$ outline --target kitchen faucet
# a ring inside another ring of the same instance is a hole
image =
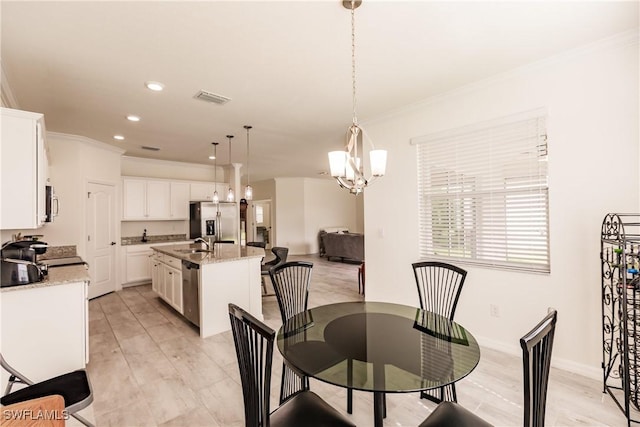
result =
[[[194,240],[194,243],[200,242],[204,243],[208,251],[210,248],[210,243],[208,242],[204,239],[200,237]]]

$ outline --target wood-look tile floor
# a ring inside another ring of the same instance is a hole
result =
[[[148,284],[129,288],[90,301],[90,362],[87,368],[92,382],[95,396],[91,409],[97,426],[131,427],[136,426],[212,426],[231,427],[244,425],[243,401],[233,341],[230,331],[203,340],[199,338],[197,330],[155,295]],[[521,358],[484,348],[479,365],[468,377],[457,383],[458,402],[497,426],[521,426],[523,417]],[[549,386],[546,426],[624,426],[626,420],[610,398],[602,393],[601,382],[553,368]],[[326,261],[316,256],[291,258],[315,262],[309,300],[310,307],[336,302],[362,300],[362,296],[358,294],[357,265]],[[417,426],[436,405],[428,401],[419,399],[417,394],[390,394],[387,398],[386,426]],[[359,426],[373,425],[372,394],[364,392],[354,392],[354,412],[349,417]],[[337,409],[346,414],[346,390],[311,379],[311,388]],[[266,323],[276,330],[281,324],[277,301],[273,296],[263,298],[263,311]],[[272,409],[277,406],[282,359],[276,347],[274,354],[272,381]]]

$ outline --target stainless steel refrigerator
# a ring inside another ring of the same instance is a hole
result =
[[[189,226],[190,238],[193,239],[200,237],[205,238],[210,238],[214,241],[228,243],[238,243],[238,237],[239,229],[237,204],[234,202],[220,202],[217,205],[211,202],[190,202],[190,219]]]

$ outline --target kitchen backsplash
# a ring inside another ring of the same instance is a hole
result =
[[[71,245],[67,246],[49,246],[44,254],[38,255],[38,260],[51,259],[63,258],[77,256],[76,247],[75,245]]]
[[[184,241],[189,240],[186,234],[169,234],[165,235],[153,235],[147,236],[147,241],[142,243],[142,236],[124,237],[121,238],[121,245],[124,246],[129,245],[146,244],[150,244],[162,242],[180,241]]]

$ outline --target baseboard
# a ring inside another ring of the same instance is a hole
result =
[[[555,368],[563,370],[592,379],[601,381],[603,377],[603,372],[601,368],[578,363],[571,360],[552,356],[551,366]],[[522,357],[522,349],[516,345],[510,345],[489,338],[476,336],[477,341],[481,347],[485,347],[491,349],[519,357]]]

